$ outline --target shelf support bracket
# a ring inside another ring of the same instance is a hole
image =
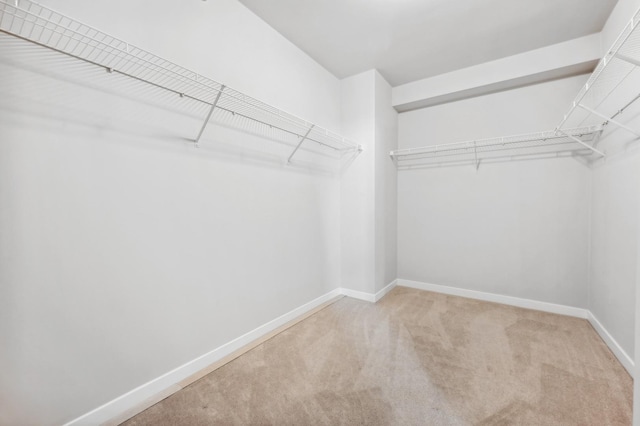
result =
[[[602,135],[603,130],[600,130],[596,132],[592,145],[595,148],[597,148],[598,144],[600,143],[600,139]]]
[[[200,130],[195,140],[195,143],[197,147],[201,138],[208,124],[213,112],[216,107],[218,102],[225,87],[226,86],[222,85],[214,101]]]
[[[583,104],[579,104],[578,106],[587,111],[606,120],[608,122],[610,122],[632,133],[638,137],[640,137],[640,133],[633,129],[623,124],[618,121],[611,118],[595,110],[585,106]]]
[[[602,157],[606,157],[606,154],[603,152],[586,143],[578,138],[563,131],[559,129],[558,128],[557,132],[562,134],[571,139],[577,143],[602,156]]]
[[[478,171],[479,167],[479,162],[477,152],[477,144],[475,140],[474,142],[474,151],[476,167],[476,171]]]
[[[640,67],[640,61],[626,55],[619,53],[615,53],[615,57],[631,64],[635,66],[636,66]]]
[[[289,157],[287,161],[287,163],[290,163],[292,158],[305,140],[306,140],[308,136],[314,127],[315,125],[312,124],[310,128],[308,129],[306,133],[302,138],[294,150]]]

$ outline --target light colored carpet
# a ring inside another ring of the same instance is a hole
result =
[[[129,420],[125,425],[209,425],[213,424],[298,425],[592,425],[631,425],[632,380],[586,320],[579,319],[401,287],[397,287],[376,305],[345,297]]]

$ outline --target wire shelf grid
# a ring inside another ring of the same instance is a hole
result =
[[[593,125],[606,125],[612,122],[616,124],[615,118],[640,97],[640,93],[637,82],[640,81],[640,19],[640,9],[627,24],[610,49],[598,64],[586,83],[579,91],[568,112],[555,129],[560,129]],[[639,136],[639,132],[634,132]]]
[[[573,155],[585,155],[593,154],[593,150],[588,147],[595,143],[602,129],[599,125],[585,128],[568,129],[561,132],[555,130],[502,137],[490,138],[404,149],[391,151],[390,155],[399,167],[416,166],[422,165],[471,162],[478,166],[483,160],[541,154],[557,155],[561,153],[569,153]]]
[[[337,134],[240,92],[158,56],[30,0],[0,0],[0,32],[5,33],[66,55],[105,68],[108,72],[117,73],[174,93],[181,97],[191,99],[211,107],[216,113],[209,116],[213,121],[291,143],[299,142],[303,140],[310,141],[335,151],[361,150],[361,146]]]

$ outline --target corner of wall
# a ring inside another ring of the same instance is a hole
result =
[[[592,239],[593,217],[594,188],[593,183],[593,171],[589,170],[587,182],[588,204],[588,213],[587,224],[588,228],[587,253],[587,276],[586,297],[588,310],[591,310],[592,306],[591,285],[592,287]]]

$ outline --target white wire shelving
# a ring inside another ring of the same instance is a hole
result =
[[[621,116],[627,108],[640,98],[640,9],[628,23],[611,48],[601,60],[587,82],[581,89],[572,104],[569,111],[563,118],[555,130],[563,133],[567,128],[593,125],[595,124],[605,126],[613,124],[640,138],[640,130],[628,126],[621,121]]]
[[[80,61],[104,68],[107,72],[117,74],[172,93],[179,97],[203,104],[208,110],[201,128],[194,130],[193,139],[197,146],[209,121],[289,143],[293,149],[287,161],[290,162],[303,143],[310,142],[339,153],[361,151],[361,146],[337,134],[240,92],[220,83],[82,23],[30,0],[0,0],[0,32],[34,44]]]
[[[616,125],[640,139],[640,129],[636,129],[624,123],[623,113],[640,98],[640,9],[628,23],[611,48],[599,63],[574,100],[569,111],[554,130],[520,135],[436,145],[392,151],[390,155],[400,169],[442,166],[452,164],[474,164],[477,168],[483,162],[526,157],[538,157],[543,158],[562,156],[584,157],[589,162],[606,156],[605,152],[597,148],[600,136],[609,125]]]
[[[400,169],[405,169],[452,165],[474,164],[477,169],[481,163],[535,156],[543,158],[565,156],[590,156],[594,154],[603,155],[596,147],[602,129],[599,125],[581,128],[567,129],[561,133],[554,130],[525,134],[442,144],[391,151],[390,155]]]

